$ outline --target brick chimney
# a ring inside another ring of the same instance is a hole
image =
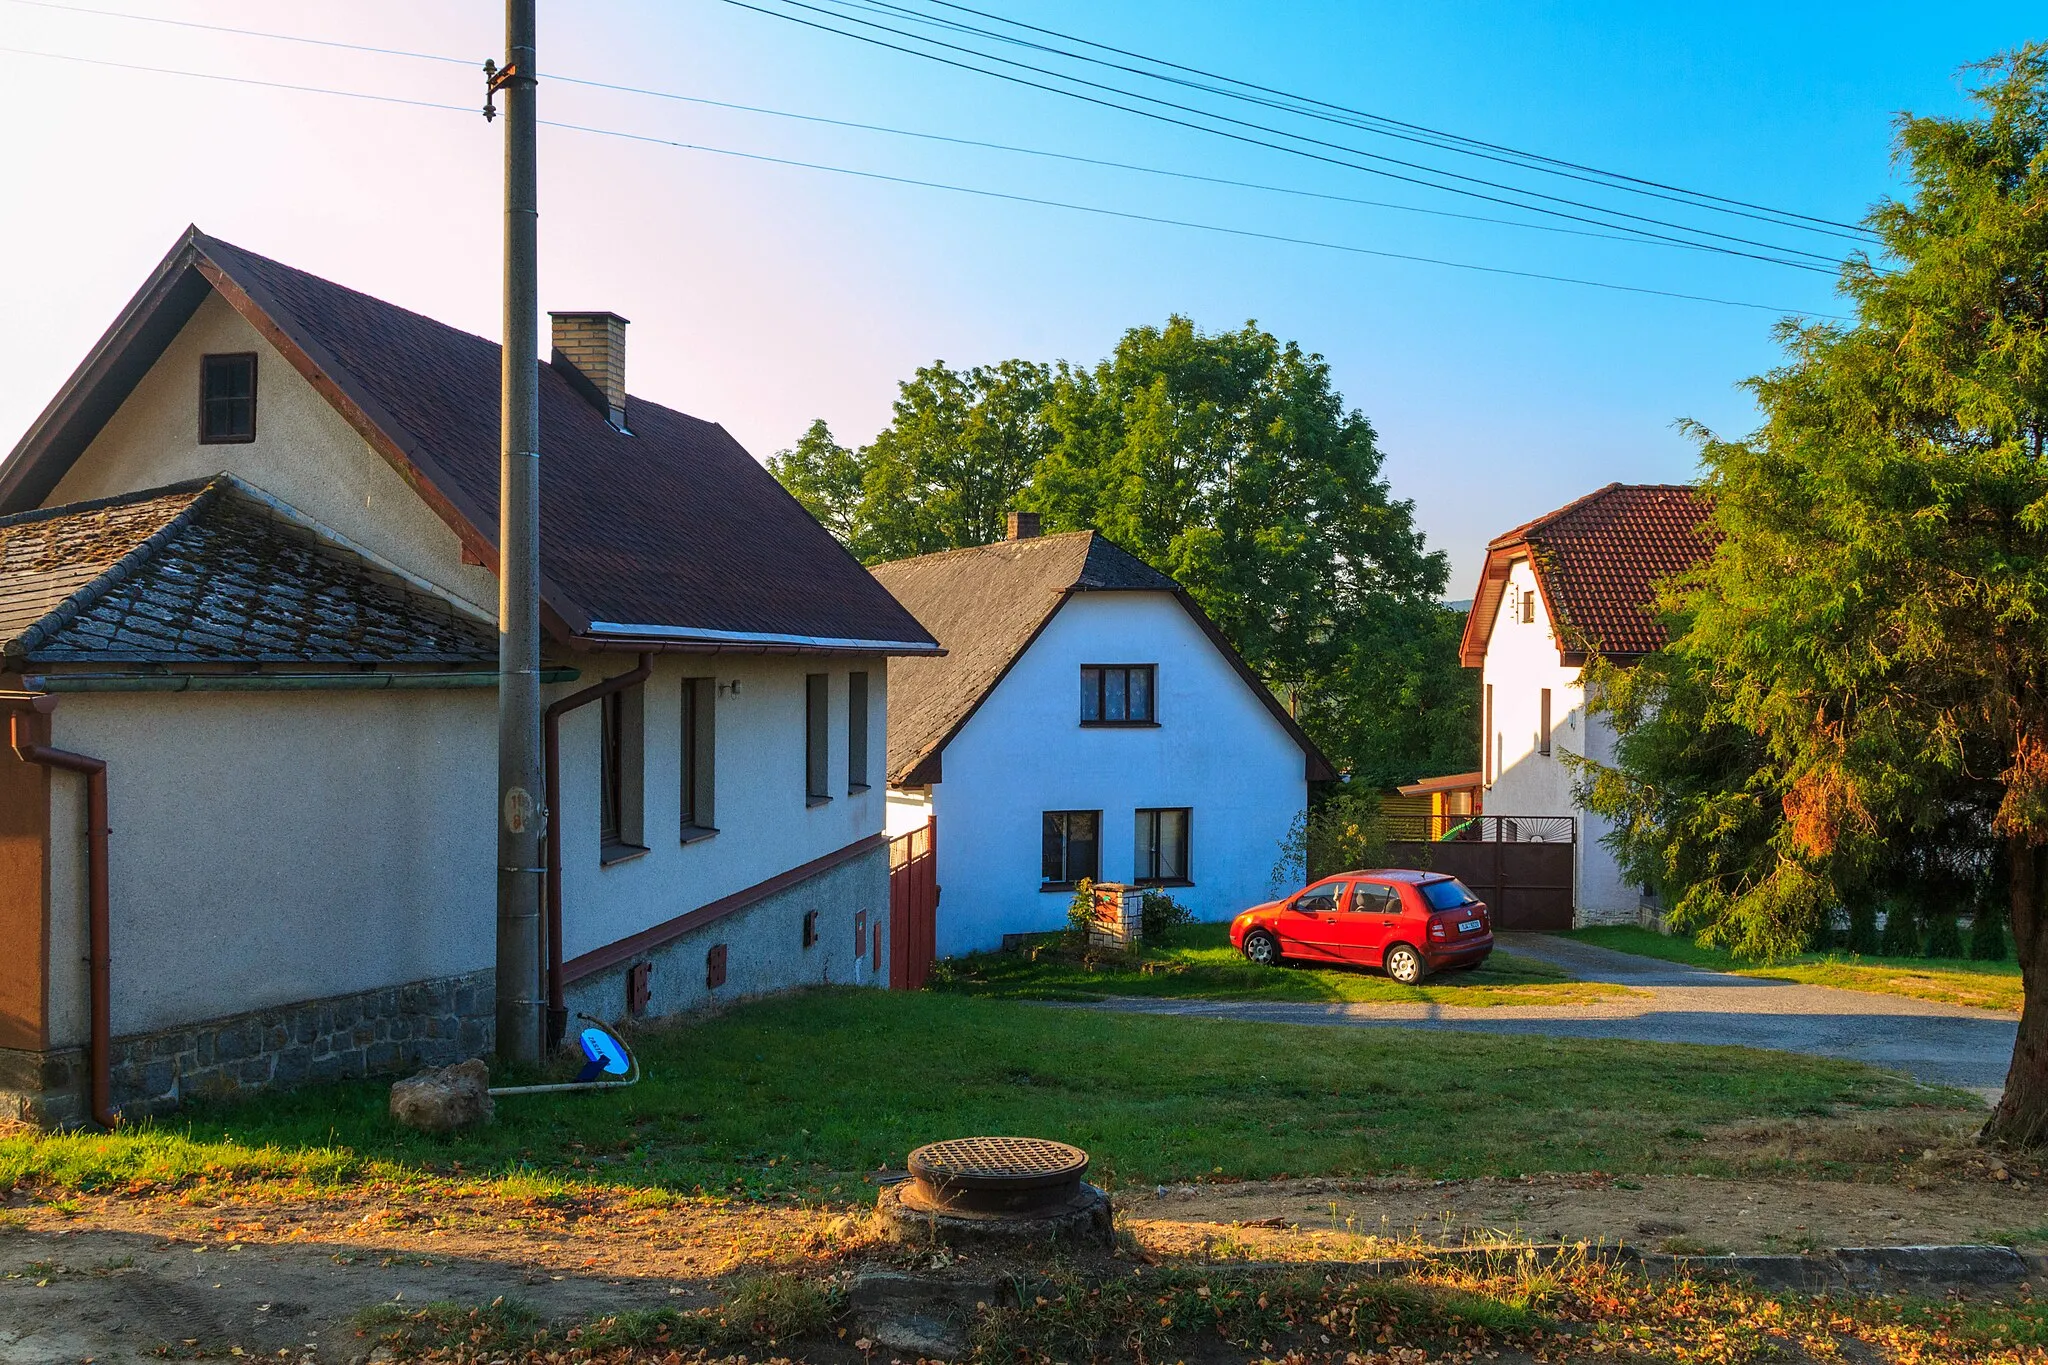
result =
[[[1041,516],[1039,512],[1012,510],[1007,515],[1007,539],[1015,541],[1036,538],[1041,534]]]
[[[551,312],[553,364],[617,430],[626,431],[626,391],[624,379],[625,329],[629,320],[609,311]]]

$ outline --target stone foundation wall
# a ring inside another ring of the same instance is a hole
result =
[[[404,1072],[487,1054],[491,1050],[495,1018],[494,973],[485,971],[261,1010],[158,1033],[115,1039],[112,1054],[113,1096],[122,1111],[158,1112],[174,1108],[186,1096],[214,1097],[320,1081]]]
[[[801,986],[824,984],[887,986],[889,866],[886,844],[871,850],[659,946],[566,985],[564,1002],[572,1015],[569,1032],[573,1039],[579,1011],[609,1022],[628,1018],[628,975],[638,965],[648,966],[646,1018],[680,1013]],[[712,950],[722,948],[722,984],[710,986]],[[805,945],[805,920],[813,914],[814,940]],[[880,931],[880,972],[874,968],[877,926]],[[855,926],[861,926],[861,951],[855,953]]]
[[[1639,921],[1639,912],[1636,906],[1593,908],[1581,906],[1574,910],[1573,928],[1615,925],[1636,925]]]
[[[224,1096],[369,1075],[396,1074],[490,1054],[494,1031],[494,973],[485,971],[253,1011],[113,1040],[110,1061],[114,1105],[129,1118],[172,1111],[186,1098]],[[628,1017],[628,976],[637,967],[647,967],[647,1017],[691,1011],[794,987],[819,984],[887,985],[889,851],[878,846],[676,938],[568,985],[568,1008],[614,1022]],[[58,1128],[88,1121],[89,1072],[84,1048],[40,1052],[0,1049],[0,1115]],[[719,985],[710,984],[712,950],[719,950]]]
[[[113,1040],[109,1058],[114,1106],[127,1118],[167,1112],[189,1097],[218,1097],[320,1081],[404,1072],[488,1054],[494,1037],[494,972],[489,970],[314,1001],[278,1006]],[[89,1076],[84,1048],[45,1052],[0,1052],[0,1110],[44,1126],[67,1126],[87,1119]]]

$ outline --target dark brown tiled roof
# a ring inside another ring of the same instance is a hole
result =
[[[1071,594],[1088,591],[1149,591],[1173,594],[1304,749],[1312,779],[1333,776],[1325,759],[1176,582],[1095,532],[1073,532],[952,550],[876,566],[872,574],[930,630],[947,652],[944,657],[905,659],[892,664],[889,677],[888,780],[901,786],[929,783],[939,754]]]
[[[651,627],[655,636],[767,636],[932,648],[916,621],[721,427],[635,396],[627,398],[628,435],[617,432],[554,366],[540,365],[542,581],[550,628],[557,634],[616,636],[603,625]],[[32,507],[42,500],[210,288],[218,290],[277,345],[483,558],[496,559],[500,351],[495,343],[204,235],[193,228],[0,470],[0,511]]]
[[[1711,554],[1716,538],[1708,519],[1712,507],[1703,494],[1690,486],[1611,484],[1494,539],[1489,545],[1488,565],[1468,620],[1465,649],[1467,664],[1477,664],[1498,605],[1509,562],[1526,553],[1556,629],[1561,655],[1579,660],[1590,653],[1625,659],[1654,652],[1668,642],[1668,632],[1653,610],[1658,584],[1694,567]]]
[[[494,664],[495,630],[451,602],[372,562],[236,480],[224,477],[0,518],[0,654],[11,668],[31,663],[199,664],[203,663],[398,664]]]

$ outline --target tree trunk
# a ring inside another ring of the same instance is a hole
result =
[[[2048,1141],[2048,916],[2043,913],[2043,882],[2048,866],[2041,847],[2021,836],[2005,840],[2010,876],[2010,914],[2014,945],[2023,980],[2023,1009],[2003,1096],[1982,1131],[1983,1139],[2015,1146],[2034,1146]]]

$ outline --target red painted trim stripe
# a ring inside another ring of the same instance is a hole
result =
[[[714,922],[748,908],[761,901],[886,844],[887,834],[875,833],[842,848],[633,935],[563,962],[562,980],[567,984],[614,967]]]

